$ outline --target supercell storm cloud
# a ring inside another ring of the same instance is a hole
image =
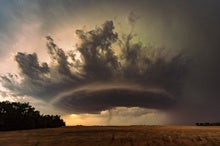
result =
[[[66,114],[76,114],[83,117],[87,114],[103,118],[105,112],[116,115],[116,123],[121,125],[121,114],[125,117],[124,121],[134,120],[134,124],[145,124],[146,115],[150,115],[154,122],[165,113],[171,124],[189,124],[197,122],[219,122],[220,84],[219,71],[220,37],[220,2],[216,0],[195,0],[191,1],[173,0],[166,2],[162,0],[141,0],[137,1],[129,0],[86,0],[82,1],[72,0],[39,0],[35,1],[25,0],[0,0],[0,100],[29,101],[40,107],[44,107],[45,112],[52,110],[51,106]]]
[[[156,52],[148,52],[148,46],[143,46],[141,42],[136,42],[132,41],[134,36],[132,33],[123,36],[122,41],[119,37],[118,33],[114,31],[114,25],[113,21],[106,21],[101,26],[89,31],[79,30],[75,31],[81,41],[76,51],[71,50],[66,52],[58,46],[50,36],[46,36],[48,53],[51,59],[50,66],[46,63],[39,63],[37,53],[29,54],[18,52],[15,59],[20,69],[23,78],[21,82],[15,84],[12,82],[13,76],[2,77],[3,86],[4,85],[19,95],[28,95],[45,100],[54,102],[53,104],[63,109],[79,113],[98,113],[104,110],[109,110],[116,107],[138,107],[158,109],[162,109],[172,107],[180,98],[183,81],[187,68],[187,59],[180,53],[174,56],[167,58]],[[55,97],[63,93],[63,95],[54,101]],[[134,25],[134,19],[130,18],[131,24]],[[80,54],[81,58],[76,58],[77,53]],[[149,55],[149,53],[154,54],[154,56]],[[70,93],[65,96],[65,92]],[[73,90],[77,90],[74,92],[69,92]],[[82,88],[85,87],[89,86],[89,88]],[[132,12],[130,15],[134,15]]]

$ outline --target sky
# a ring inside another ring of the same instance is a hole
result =
[[[68,125],[144,125],[193,124],[197,122],[219,122],[220,100],[219,85],[220,39],[220,2],[216,0],[193,0],[189,1],[183,0],[172,0],[168,1],[160,0],[81,0],[0,0],[0,101],[28,102],[43,114],[60,114]]]

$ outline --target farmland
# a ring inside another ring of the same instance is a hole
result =
[[[0,146],[26,146],[30,145],[37,146],[56,145],[58,146],[63,145],[68,146],[73,145],[88,146],[103,146],[107,145],[116,146],[140,146],[144,145],[149,146],[177,146],[175,145],[182,146],[188,145],[191,146],[203,145],[212,146],[216,146],[220,145],[220,127],[214,126],[74,126],[68,127],[57,128],[41,129],[30,130],[12,131],[4,131],[0,132]]]

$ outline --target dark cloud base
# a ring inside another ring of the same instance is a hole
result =
[[[141,86],[137,88],[127,85],[123,85],[119,87],[113,85],[106,88],[105,87],[105,83],[99,85],[102,87],[97,88],[95,84],[93,89],[90,85],[90,88],[85,88],[81,87],[81,89],[76,89],[72,93],[60,96],[53,102],[54,105],[68,112],[72,111],[75,113],[99,113],[105,110],[109,110],[116,107],[138,107],[156,109],[160,109],[160,110],[172,108],[175,103],[177,102],[175,98],[164,90],[154,88],[150,89],[149,87],[144,88]]]

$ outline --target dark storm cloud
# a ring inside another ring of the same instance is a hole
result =
[[[115,83],[109,84],[104,83],[100,84],[94,84],[89,86],[85,88],[74,89],[71,93],[59,96],[53,101],[54,104],[60,107],[68,112],[73,111],[76,113],[100,113],[100,111],[109,110],[116,107],[137,107],[157,109],[166,109],[171,107],[175,105],[176,99],[169,93],[162,89],[155,89],[150,87],[146,87],[145,89],[141,86],[135,86],[131,84],[113,84]],[[95,88],[91,87],[95,85]]]
[[[62,49],[60,48],[55,44],[53,39],[49,36],[46,37],[48,41],[47,45],[48,51],[48,52],[53,62],[56,62],[58,64],[57,67],[58,72],[62,75],[68,77],[68,78],[73,80],[77,80],[78,78],[77,76],[71,73],[70,68],[70,63],[67,61],[68,57]]]
[[[82,41],[82,43],[79,47],[78,49],[79,51],[82,55],[85,62],[84,68],[87,78],[90,78],[94,80],[105,79],[105,80],[110,79],[113,77],[119,66],[118,58],[117,57],[114,53],[114,52],[111,48],[113,43],[118,39],[118,34],[113,31],[114,29],[114,25],[112,21],[107,21],[102,25],[104,26],[95,29],[88,32],[84,32],[83,30],[77,30],[76,33]]]
[[[69,57],[72,61],[76,61],[73,56],[76,54],[67,54],[55,44],[53,39],[49,36],[46,37],[48,41],[47,45],[48,53],[51,58],[51,68],[45,62],[40,65],[36,53],[32,54],[18,53],[15,57],[21,71],[21,74],[24,78],[22,82],[15,87],[11,82],[13,77],[9,78],[5,76],[1,77],[3,82],[12,90],[18,92],[18,94],[29,95],[46,100],[50,100],[60,93],[66,92],[74,88],[76,89],[85,86],[94,82],[102,82],[102,86],[97,91],[94,84],[94,90],[85,89],[77,91],[57,99],[53,103],[57,106],[63,109],[73,110],[80,113],[96,113],[113,108],[118,106],[151,108],[162,109],[172,107],[179,99],[185,73],[187,65],[184,57],[180,55],[166,59],[159,55],[158,58],[148,57],[146,55],[148,48],[142,46],[140,42],[134,43],[132,42],[133,34],[129,33],[124,41],[119,39],[117,34],[114,30],[114,25],[113,21],[106,21],[101,27],[97,27],[93,30],[89,31],[77,30],[76,33],[81,40],[81,44],[78,44],[78,51],[82,56],[83,64],[82,71],[77,77],[76,72],[71,72],[71,65],[68,61]],[[116,55],[115,52],[120,50],[113,50],[113,44],[117,44],[120,42],[120,46],[121,55]],[[130,83],[139,84],[139,89],[134,89],[131,87],[124,88],[126,87],[125,83],[132,84]],[[112,87],[105,89],[106,84],[114,84],[115,81],[121,85],[118,88]],[[156,89],[151,90],[152,86]]]
[[[16,82],[14,82],[14,78],[17,78],[17,76],[13,77],[15,76],[9,73],[7,75],[3,76],[1,74],[0,79],[2,80],[0,80],[3,86],[10,90],[15,91],[16,89],[15,90],[16,86],[14,83]]]
[[[219,42],[220,34],[220,29],[218,29],[220,22],[220,10],[219,8],[220,2],[216,0],[207,1],[195,1],[191,2],[191,5],[183,5],[183,7],[187,8],[184,15],[190,19],[189,23],[192,29],[189,38],[189,49],[190,54],[194,61],[191,65],[190,71],[185,80],[185,86],[183,92],[183,97],[179,103],[178,108],[174,112],[175,120],[182,124],[187,122],[190,123],[198,121],[220,121],[220,119],[218,115],[220,99],[219,89],[220,87],[220,76],[219,78],[220,71],[219,67],[220,57],[219,58],[220,50],[220,40]]]
[[[0,79],[3,86],[12,91],[16,94],[21,96],[26,95],[27,95],[42,99],[47,101],[50,100],[60,92],[67,90],[72,87],[76,86],[76,82],[78,78],[72,74],[70,72],[67,67],[66,60],[63,50],[62,49],[60,54],[60,52],[55,52],[58,53],[55,59],[58,63],[55,67],[49,67],[47,63],[42,63],[41,66],[35,53],[31,54],[28,54],[19,52],[15,57],[15,59],[18,64],[19,68],[21,72],[22,81],[20,83],[18,77],[19,76],[15,75],[9,74],[5,76],[0,76]],[[49,51],[50,47],[48,47]]]
[[[34,54],[27,54],[19,52],[18,52],[16,56],[15,55],[15,59],[18,64],[20,69],[21,69],[22,73],[23,74],[32,79],[39,79],[43,78],[40,76],[43,75],[47,73],[49,73],[49,68],[47,64],[48,63],[42,63],[42,65],[39,65],[38,58],[37,59],[37,54],[33,53]]]
[[[168,104],[165,100],[170,100],[159,93],[154,96],[160,96],[160,101],[152,102],[153,108],[171,107],[177,106],[170,111],[174,114],[174,121],[178,121],[175,117],[179,117],[184,122],[198,119],[207,120],[211,119],[216,120],[220,120],[218,115],[219,107],[220,69],[219,65],[220,43],[219,39],[220,37],[220,11],[219,7],[220,3],[218,0],[171,1],[167,2],[160,0],[132,1],[94,1],[90,0],[84,1],[72,1],[68,0],[64,1],[41,1],[1,1],[0,10],[0,55],[5,54],[5,43],[8,38],[13,39],[13,33],[20,24],[32,21],[34,17],[42,21],[42,31],[50,30],[61,27],[67,21],[89,15],[89,9],[97,8],[96,13],[109,10],[113,11],[126,9],[125,13],[132,12],[128,16],[128,21],[134,29],[136,23],[140,20],[144,23],[141,29],[144,33],[150,30],[151,34],[155,34],[154,38],[166,43],[170,41],[173,46],[186,49],[182,52],[177,52],[175,56],[165,55],[160,55],[156,56],[148,54],[157,54],[160,49],[154,48],[154,53],[149,52],[150,48],[146,42],[133,41],[135,36],[130,29],[122,38],[120,32],[115,32],[113,21],[107,21],[102,26],[90,31],[81,30],[75,31],[83,43],[78,44],[78,50],[81,54],[83,58],[83,64],[77,65],[74,52],[67,53],[57,46],[53,40],[48,38],[48,42],[47,46],[49,54],[53,61],[52,65],[39,63],[36,54],[17,53],[16,59],[21,71],[21,76],[25,79],[20,83],[16,83],[16,77],[11,75],[1,76],[1,82],[4,86],[20,95],[28,95],[47,100],[53,100],[58,94],[79,88],[94,81],[109,82],[133,82],[144,87],[153,86],[158,89],[162,89],[173,96],[175,102],[171,101]],[[146,95],[143,100],[147,108],[147,101],[152,98],[148,96],[152,94],[146,91],[141,91],[113,90],[109,90],[87,93],[75,92],[56,101],[56,104],[63,108],[62,104],[71,109],[75,109],[79,111],[88,112],[92,111],[97,112],[104,109],[114,108],[117,104],[109,104],[97,96],[98,94],[105,99],[105,91],[115,97],[111,101],[117,101],[123,106],[130,106],[130,99],[124,103],[124,97],[127,93],[133,96],[142,94]],[[96,109],[96,103],[91,99],[96,99],[105,106]],[[88,107],[87,111],[80,108],[76,108],[76,103]],[[117,44],[122,52],[119,56],[113,44]],[[118,92],[122,92],[123,98],[118,100]],[[89,100],[84,102],[80,98]],[[75,99],[74,93],[78,95]],[[137,104],[131,106],[142,106]],[[69,62],[70,59],[75,65]],[[68,104],[64,99],[69,100]],[[159,102],[164,102],[164,106]],[[85,105],[88,101],[90,105]],[[138,99],[142,100],[139,96]]]

